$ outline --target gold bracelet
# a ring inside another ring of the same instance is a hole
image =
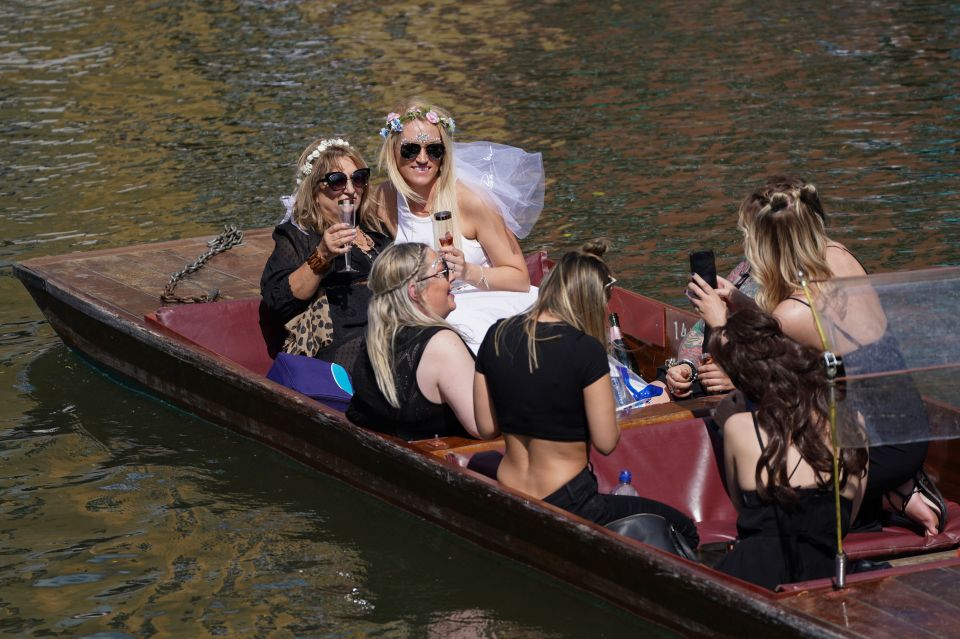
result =
[[[320,244],[308,258],[306,262],[312,271],[319,276],[325,271],[330,262],[324,259],[320,253]]]

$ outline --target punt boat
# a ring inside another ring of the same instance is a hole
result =
[[[181,283],[179,293],[199,295],[219,289],[218,301],[204,304],[164,305],[159,300],[169,275],[206,250],[208,237],[31,259],[13,268],[63,342],[87,360],[205,419],[263,443],[300,462],[361,489],[490,550],[505,555],[685,635],[816,637],[956,637],[960,626],[960,468],[960,445],[953,441],[932,444],[926,467],[948,500],[949,524],[941,535],[926,538],[912,529],[891,526],[878,533],[848,534],[844,548],[851,557],[890,562],[888,568],[848,576],[845,589],[835,589],[830,579],[784,585],[772,592],[719,573],[705,563],[689,561],[625,537],[501,485],[492,478],[461,465],[475,454],[500,448],[503,444],[445,437],[407,443],[350,424],[339,411],[265,378],[278,337],[259,317],[259,276],[273,246],[269,228],[247,232],[242,244],[217,256]],[[682,509],[697,522],[702,540],[701,557],[718,557],[735,537],[736,513],[726,494],[718,461],[720,443],[710,416],[714,397],[640,408],[623,420],[621,444],[611,456],[591,458],[603,492],[614,487],[620,468],[632,468],[640,493]],[[689,313],[623,289],[616,289],[610,303],[646,376],[671,353],[695,318]],[[532,280],[537,284],[550,264],[542,252],[527,259]]]

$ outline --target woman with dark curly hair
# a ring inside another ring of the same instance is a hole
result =
[[[736,385],[756,405],[754,410],[731,416],[724,425],[724,453],[728,491],[738,511],[738,544],[717,566],[719,570],[773,590],[779,584],[831,576],[834,567],[836,516],[832,474],[833,468],[828,411],[828,386],[822,354],[785,336],[776,318],[754,307],[749,307],[730,315],[725,326],[715,330],[710,341],[710,351]],[[841,524],[844,535],[859,507],[865,484],[867,453],[862,449],[844,449],[840,456]]]

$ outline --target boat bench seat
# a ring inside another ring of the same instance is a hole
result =
[[[642,496],[659,500],[689,515],[697,524],[702,544],[731,541],[736,538],[736,511],[726,491],[722,465],[722,439],[718,431],[701,418],[683,421],[643,426],[623,430],[617,450],[607,457],[593,451],[590,458],[602,493],[610,492],[617,484],[621,469],[631,469],[634,485]],[[940,550],[957,546],[960,541],[960,505],[948,501],[948,523],[943,533],[933,537],[926,537],[908,528],[888,525],[880,532],[850,533],[844,539],[844,549],[852,559],[867,558]]]
[[[284,340],[284,329],[269,318],[266,309],[261,308],[261,297],[252,297],[235,300],[225,300],[203,304],[188,304],[162,307],[145,317],[147,324],[167,333],[173,333],[261,375],[266,375]],[[551,264],[545,251],[528,254],[526,263],[531,282],[538,285],[549,270]]]
[[[283,329],[274,325],[260,307],[260,297],[201,304],[190,304],[162,307],[145,317],[147,324],[169,333],[173,333],[261,375],[266,375],[283,340]]]
[[[620,469],[631,469],[639,494],[664,502],[686,513],[696,521],[703,544],[731,541],[736,538],[736,512],[726,492],[721,466],[722,452],[719,435],[701,419],[640,426],[623,430],[618,448],[610,455],[605,457],[593,451],[590,458],[602,492],[608,492],[616,486]],[[259,374],[266,375],[283,340],[282,330],[271,323],[260,306],[260,297],[210,303],[163,307],[146,316],[147,323],[163,332],[174,334]],[[850,558],[867,558],[950,548],[960,543],[960,505],[950,502],[948,506],[948,524],[943,534],[927,538],[907,528],[891,526],[878,533],[851,533],[845,539],[845,548]],[[527,260],[531,275],[538,283],[547,267],[543,253],[531,255]]]
[[[697,524],[702,544],[733,541],[736,537],[736,525],[737,513],[727,493],[718,461],[722,456],[720,437],[701,419],[640,426],[623,430],[616,450],[606,457],[592,450],[591,460],[601,493],[608,493],[618,484],[620,470],[631,470],[634,486],[640,495],[663,502],[689,515]]]

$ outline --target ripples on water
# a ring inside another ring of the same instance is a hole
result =
[[[549,580],[541,579],[333,482],[109,383],[67,354],[10,272],[10,262],[42,255],[213,233],[229,221],[248,228],[274,223],[280,210],[276,197],[291,188],[292,163],[305,143],[317,135],[347,134],[372,160],[381,118],[397,98],[417,93],[452,108],[463,140],[492,139],[543,152],[548,178],[547,207],[525,247],[558,253],[598,234],[614,238],[617,277],[635,289],[680,304],[688,250],[713,247],[728,267],[740,253],[733,220],[736,203],[761,176],[777,172],[804,174],[818,185],[829,209],[832,235],[849,245],[873,271],[958,262],[957,174],[960,7],[950,3],[744,3],[390,2],[109,3],[65,1],[0,4],[0,119],[5,142],[0,170],[0,381],[0,449],[4,548],[0,557],[0,631],[24,635],[58,632],[108,636],[313,635],[326,634],[508,636],[637,634],[651,629]]]
[[[4,550],[0,558],[1,607],[0,632],[34,637],[49,632],[86,633],[115,631],[124,636],[359,636],[446,636],[457,628],[472,636],[559,636],[564,623],[583,629],[588,622],[603,637],[648,628],[621,612],[602,606],[553,581],[535,575],[261,448],[137,395],[90,370],[63,348],[52,349],[35,359],[26,373],[35,405],[17,426],[3,433],[0,455],[4,460],[0,509],[3,513]]]

